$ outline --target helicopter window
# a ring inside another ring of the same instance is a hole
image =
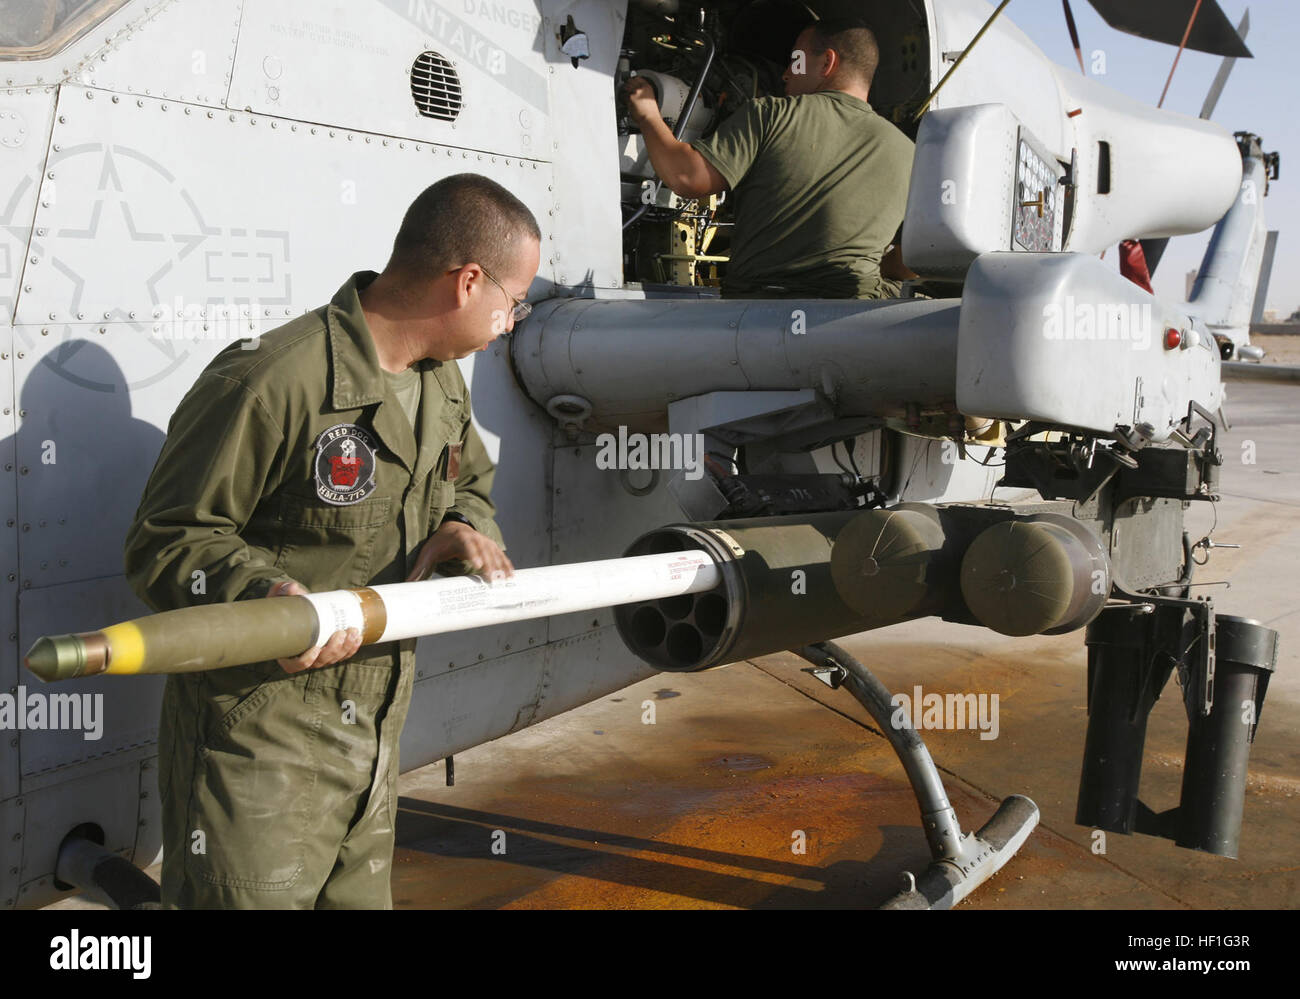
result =
[[[411,68],[411,85],[412,95],[419,113],[423,116],[445,121],[454,121],[459,115],[462,105],[462,89],[460,80],[452,63],[438,52],[426,51],[418,56]]]
[[[0,0],[0,60],[43,59],[58,53],[125,4],[128,0]]]
[[[1098,141],[1098,167],[1097,194],[1109,194],[1111,189],[1111,168],[1110,145],[1107,141]]]

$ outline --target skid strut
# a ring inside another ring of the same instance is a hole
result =
[[[976,833],[962,833],[958,818],[948,799],[938,771],[920,735],[910,726],[896,728],[890,720],[895,711],[889,690],[863,664],[833,642],[821,642],[795,651],[814,666],[810,672],[833,688],[844,687],[867,709],[895,750],[905,770],[919,804],[924,829],[933,860],[919,878],[909,876],[910,886],[881,906],[887,909],[951,909],[1001,868],[1023,843],[1039,821],[1039,810],[1032,800],[1019,794],[1005,798],[991,819]]]

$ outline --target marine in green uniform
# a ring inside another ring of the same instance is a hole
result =
[[[697,198],[731,189],[736,202],[731,249],[722,288],[724,297],[880,298],[891,293],[881,276],[882,258],[903,222],[913,155],[912,141],[872,109],[867,99],[880,54],[871,30],[854,22],[818,22],[800,33],[785,79],[787,97],[751,100],[721,125],[711,137],[688,144],[675,139],[662,118],[650,84],[633,77],[627,88],[631,115],[642,131],[651,161],[661,179],[679,196]],[[888,277],[905,277],[896,255],[885,268]]]
[[[527,206],[489,179],[464,173],[432,184],[408,209],[384,273],[359,272],[347,280],[329,304],[267,334],[255,346],[232,344],[206,368],[176,410],[126,543],[126,576],[138,595],[155,610],[419,579],[444,563],[487,574],[511,573],[489,496],[495,470],[472,423],[468,390],[455,361],[485,347],[526,313],[525,297],[539,263],[539,230]],[[412,691],[415,640],[361,647],[361,635],[349,629],[295,659],[167,677],[160,724],[159,778],[164,828],[163,901],[181,907],[390,907],[399,738]]]

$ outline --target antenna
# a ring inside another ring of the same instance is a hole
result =
[[[1069,0],[1062,0],[1067,26],[1081,71],[1085,76],[1087,75],[1082,55],[1078,31]]]
[[[1202,4],[1203,0],[1196,0],[1196,2],[1181,41],[1163,91],[1157,105],[1158,109],[1162,106],[1183,51],[1186,46]]]

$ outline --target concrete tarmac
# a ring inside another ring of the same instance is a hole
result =
[[[834,908],[876,906],[899,890],[901,870],[921,871],[929,859],[916,805],[898,760],[859,704],[802,672],[804,661],[784,653],[701,674],[663,674],[547,722],[455,757],[456,786],[447,788],[441,763],[403,776],[393,883],[398,908]],[[1230,386],[1221,503],[1194,505],[1187,516],[1193,540],[1206,534],[1242,549],[1215,549],[1197,574],[1198,592],[1212,594],[1217,612],[1252,617],[1280,632],[1280,654],[1252,751],[1238,861],[1189,850],[1157,837],[1096,832],[1073,823],[1087,719],[1083,633],[1013,640],[982,629],[932,621],[911,622],[841,641],[895,692],[986,694],[986,723],[997,695],[997,738],[981,738],[978,716],[963,729],[922,731],[965,831],[979,828],[1007,794],[1028,794],[1041,808],[1041,823],[1015,858],[960,907],[1119,909],[1300,907],[1300,428],[1294,391],[1281,386]],[[1187,729],[1180,691],[1172,678],[1151,716],[1141,786],[1141,799],[1157,812],[1177,805]]]

